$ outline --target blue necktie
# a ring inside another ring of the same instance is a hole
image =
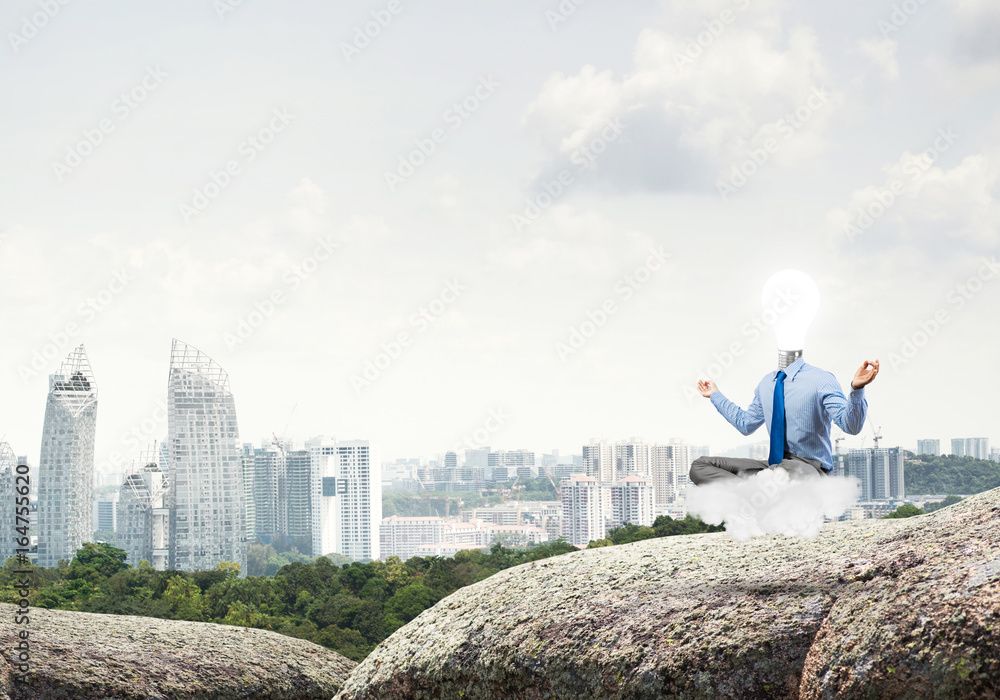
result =
[[[769,465],[776,465],[784,459],[786,436],[784,390],[784,380],[787,375],[784,371],[778,371],[776,378],[773,400],[773,407],[771,419]]]

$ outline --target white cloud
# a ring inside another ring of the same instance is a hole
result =
[[[858,47],[861,52],[870,58],[881,71],[888,80],[895,80],[899,78],[899,66],[896,55],[899,43],[892,39],[886,38],[881,40],[871,39],[866,39],[858,41]]]
[[[958,25],[959,32],[955,42],[955,53],[976,60],[985,60],[992,61],[1000,58],[1000,5],[994,0],[947,0],[947,4],[951,9]]]
[[[814,35],[808,28],[796,28],[787,33],[742,28],[736,20],[715,33],[707,31],[691,37],[677,36],[655,29],[644,29],[637,39],[633,70],[618,81],[610,72],[587,65],[576,75],[556,74],[550,77],[524,116],[524,125],[539,136],[559,160],[574,160],[574,153],[597,137],[609,120],[620,117],[627,127],[622,143],[610,144],[598,162],[598,172],[620,186],[653,189],[676,189],[715,178],[780,131],[779,121],[803,107],[811,95],[826,88],[827,72]],[[838,100],[827,95],[824,109],[811,110],[792,146],[782,149],[775,159],[789,160],[813,154],[822,147],[822,127],[834,110],[830,103]]]
[[[886,176],[882,183],[853,191],[847,207],[831,210],[826,216],[833,237],[867,247],[917,246],[933,257],[959,249],[985,251],[995,249],[1000,242],[1000,204],[994,195],[997,190],[999,172],[995,160],[981,154],[967,156],[955,167],[947,169],[935,166],[929,151],[917,155],[905,151],[898,161],[884,168]]]

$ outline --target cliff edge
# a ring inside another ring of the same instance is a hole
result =
[[[735,543],[724,534],[671,537],[574,553],[509,569],[449,596],[392,635],[356,668],[335,700],[381,699],[610,698],[999,698],[1000,687],[1000,488],[930,514],[907,519],[847,522],[828,525],[814,541],[776,536]]]

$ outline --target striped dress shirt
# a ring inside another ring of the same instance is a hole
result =
[[[784,391],[786,412],[786,444],[788,453],[817,460],[828,470],[832,469],[831,421],[836,423],[846,434],[857,435],[863,427],[867,411],[867,402],[863,389],[853,390],[846,398],[834,374],[808,364],[800,357],[785,369]],[[754,397],[748,409],[744,410],[728,399],[718,390],[711,395],[711,402],[722,415],[744,435],[749,435],[765,424],[770,434],[774,387],[778,370],[766,374],[755,390]]]

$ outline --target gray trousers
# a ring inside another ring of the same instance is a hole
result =
[[[688,477],[696,485],[710,483],[714,481],[737,478],[748,478],[760,471],[770,468],[781,468],[787,470],[791,476],[824,476],[828,474],[818,461],[792,455],[773,467],[768,464],[767,460],[758,460],[746,458],[734,458],[703,456],[693,461]]]

